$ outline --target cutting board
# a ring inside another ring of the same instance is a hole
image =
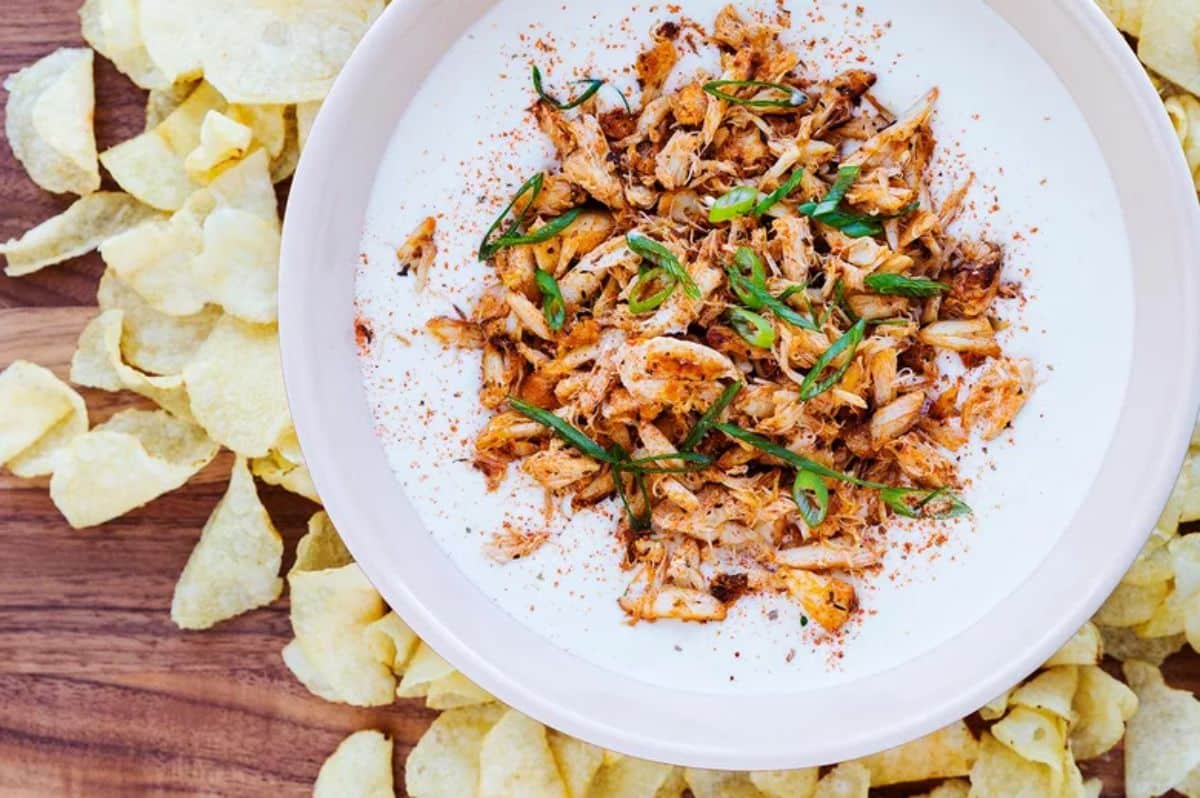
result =
[[[0,473],[0,798],[62,796],[117,798],[152,795],[223,796],[308,796],[321,763],[347,733],[368,727],[386,730],[396,741],[397,784],[402,786],[404,757],[435,715],[413,700],[375,711],[329,704],[308,694],[285,669],[279,653],[290,637],[286,598],[203,633],[181,632],[170,623],[168,612],[174,583],[226,482],[230,461],[224,454],[182,489],[99,529],[73,532],[48,500],[45,481],[25,482]],[[65,376],[76,337],[92,313],[101,264],[94,254],[19,280],[0,276],[0,368],[18,357],[34,360]],[[0,74],[6,75],[60,46],[80,46],[75,0],[5,0],[0,22]],[[46,195],[27,179],[6,145],[0,145],[0,238],[14,236],[67,206],[67,199]],[[142,128],[144,95],[101,59],[97,59],[97,130],[101,148],[132,136]],[[277,489],[263,488],[264,501],[286,541],[285,569],[314,505]],[[1173,685],[1200,690],[1200,655],[1175,656],[1165,667]],[[1087,773],[1105,778],[1107,796],[1121,796],[1121,756],[1118,751],[1085,766]],[[84,391],[94,423],[137,401],[129,395]],[[903,797],[916,790],[893,790],[884,794]]]

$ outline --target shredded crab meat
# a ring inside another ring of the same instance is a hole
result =
[[[635,66],[641,89],[640,107],[602,111],[594,98],[566,111],[537,101],[532,116],[558,155],[537,196],[520,197],[514,212],[524,235],[488,255],[496,276],[468,315],[432,319],[427,329],[444,343],[481,353],[481,404],[494,412],[476,439],[474,464],[495,489],[514,463],[553,499],[567,499],[577,509],[612,500],[631,581],[618,603],[632,621],[720,621],[742,595],[770,593],[790,598],[819,626],[836,632],[858,612],[857,580],[880,567],[896,512],[879,485],[932,494],[962,484],[954,455],[973,430],[989,441],[1006,430],[1034,390],[1033,364],[1005,356],[996,300],[1020,289],[1002,281],[1006,251],[997,243],[951,232],[973,182],[968,176],[938,202],[930,183],[937,144],[931,123],[939,92],[933,88],[897,115],[870,94],[877,76],[861,68],[822,78],[809,70],[781,27],[730,5],[718,14],[707,41],[719,54],[722,81],[766,81],[786,87],[787,102],[748,103],[781,96],[778,89],[727,84],[727,99],[704,89],[712,75],[682,74],[676,24],[660,26]],[[717,200],[740,186],[757,202],[787,182],[792,189],[760,213],[709,220]],[[531,555],[550,533],[508,531],[496,535],[487,550],[500,561]],[[422,283],[436,251],[430,218],[400,250]],[[814,211],[848,167],[855,167],[834,217]],[[683,443],[718,399],[727,399],[708,432]],[[544,292],[549,277],[562,298],[557,319]],[[653,252],[634,246],[631,232],[654,243]],[[810,474],[809,494],[798,488],[797,471]],[[814,473],[828,496],[810,492]]]
[[[413,274],[418,290],[423,290],[427,284],[430,270],[436,257],[437,249],[434,237],[436,230],[436,221],[434,217],[427,217],[415,228],[408,238],[396,251],[400,275]]]

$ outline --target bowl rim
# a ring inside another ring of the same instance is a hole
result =
[[[1118,132],[1143,145],[1145,178],[1163,200],[1155,205],[1163,241],[1132,243],[1139,263],[1143,247],[1163,250],[1193,268],[1179,267],[1177,285],[1159,286],[1155,302],[1187,311],[1170,320],[1144,312],[1138,291],[1134,338],[1160,326],[1176,335],[1175,370],[1160,379],[1158,396],[1126,393],[1118,427],[1087,501],[1035,571],[976,623],[907,663],[852,682],[802,693],[721,695],[668,690],[628,679],[561,650],[488,602],[425,534],[412,535],[402,548],[382,531],[416,516],[389,469],[364,393],[353,333],[353,275],[366,206],[378,160],[368,163],[392,134],[352,122],[381,102],[394,104],[393,123],[416,87],[405,87],[396,62],[431,67],[439,57],[436,38],[411,34],[448,25],[461,34],[493,0],[456,0],[455,4],[395,0],[371,28],[335,82],[309,137],[292,186],[281,251],[279,326],[285,382],[296,429],[319,495],[358,563],[392,608],[445,659],[498,698],[549,726],[622,753],[683,765],[728,769],[778,769],[831,763],[887,749],[964,717],[1036,669],[1098,609],[1142,547],[1143,536],[1124,531],[1116,548],[1097,553],[1079,545],[1090,524],[1112,525],[1111,512],[1130,520],[1129,529],[1152,529],[1175,481],[1200,404],[1200,288],[1195,269],[1200,251],[1200,213],[1184,158],[1157,94],[1127,44],[1090,0],[1052,0],[1042,13],[1078,30],[1086,50],[1124,90],[1129,124]],[[1128,413],[1151,419],[1162,443],[1140,440],[1128,427]],[[1138,467],[1139,490],[1122,490],[1115,457]],[[1156,375],[1135,347],[1130,383]],[[1123,217],[1137,213],[1121,190]],[[411,44],[402,59],[392,43],[402,39]],[[1037,631],[1026,628],[1030,617],[1040,618]],[[350,280],[333,276],[350,268]],[[1057,607],[1048,623],[1045,608]]]

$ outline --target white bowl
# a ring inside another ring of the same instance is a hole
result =
[[[560,730],[632,755],[702,767],[750,769],[796,767],[842,760],[899,744],[969,713],[1036,668],[1095,611],[1133,559],[1171,489],[1200,401],[1197,263],[1199,220],[1188,170],[1153,89],[1125,43],[1089,1],[873,0],[864,22],[832,0],[820,20],[795,13],[806,34],[855,32],[881,66],[880,94],[897,105],[935,83],[943,88],[937,130],[947,148],[961,148],[980,173],[981,200],[994,192],[1003,202],[986,220],[1007,239],[1034,298],[1008,344],[1040,362],[1042,383],[1006,442],[988,450],[997,467],[971,493],[979,528],[955,530],[957,545],[938,558],[892,558],[888,572],[905,574],[905,586],[883,582],[863,599],[877,612],[861,624],[837,662],[786,614],[772,625],[754,601],[721,626],[621,623],[607,520],[585,514],[561,525],[560,541],[515,566],[497,566],[481,554],[479,532],[521,503],[525,485],[489,498],[468,466],[452,463],[433,438],[452,417],[468,431],[480,423],[473,396],[479,362],[470,355],[443,353],[418,334],[410,347],[378,344],[363,380],[355,339],[356,270],[365,254],[360,300],[386,341],[438,312],[437,295],[469,299],[482,273],[470,258],[471,230],[438,244],[455,268],[435,273],[435,298],[415,300],[406,282],[392,278],[388,250],[430,209],[448,211],[443,230],[460,221],[481,229],[492,213],[456,161],[494,158],[489,132],[516,122],[529,97],[526,60],[508,66],[519,31],[558,35],[567,65],[626,64],[636,50],[596,46],[597,31],[628,13],[633,41],[654,15],[575,0],[394,1],[368,35],[338,80],[314,127],[293,185],[285,228],[280,293],[284,369],[295,423],[318,490],[351,551],[391,606],[440,654],[500,699]],[[533,145],[512,154],[514,185],[546,156]],[[706,23],[721,2],[683,2],[686,13]],[[439,401],[433,421],[410,419],[419,397]],[[388,393],[386,380],[409,370],[420,376],[401,393]],[[894,25],[876,40],[869,22],[891,17]]]

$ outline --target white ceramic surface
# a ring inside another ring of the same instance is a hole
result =
[[[862,19],[838,3],[793,2],[795,35],[853,46],[882,74],[878,94],[898,109],[934,84],[943,90],[935,128],[948,156],[962,154],[979,178],[963,228],[1004,239],[1011,269],[1028,267],[1029,307],[1006,311],[1015,325],[1006,346],[1037,360],[1041,385],[1010,439],[967,462],[967,473],[985,469],[969,496],[978,520],[953,531],[953,544],[913,557],[889,556],[884,577],[863,592],[870,616],[836,649],[798,626],[796,609],[781,601],[743,601],[725,625],[624,624],[613,600],[624,585],[607,513],[557,517],[554,541],[526,561],[501,567],[483,555],[480,544],[505,521],[542,526],[540,493],[515,469],[499,494],[486,494],[480,477],[461,461],[484,417],[476,406],[478,358],[435,346],[418,331],[428,317],[472,302],[484,273],[469,252],[507,194],[551,154],[533,135],[520,148],[495,133],[527,126],[529,33],[558,38],[557,75],[608,72],[631,61],[658,12],[569,1],[424,3],[394,2],[342,74],[317,123],[293,188],[285,232],[281,303],[285,372],[300,439],[327,507],[359,561],[389,602],[446,658],[501,698],[557,728],[632,754],[709,767],[785,767],[833,761],[895,744],[971,711],[1039,664],[1093,611],[1128,565],[1169,490],[1196,409],[1196,211],[1181,157],[1152,90],[1121,40],[1085,0],[1048,3],[873,0]],[[440,254],[427,297],[413,297],[410,281],[395,279],[391,251],[420,217],[441,212]],[[352,336],[357,273],[358,304],[377,334],[361,373]],[[721,2],[693,0],[684,12],[707,23]],[[512,163],[511,183],[479,180],[493,163]],[[822,43],[811,55],[826,75],[837,65]],[[942,187],[963,174],[959,160],[947,159]],[[919,540],[923,531],[896,529],[896,538]]]

